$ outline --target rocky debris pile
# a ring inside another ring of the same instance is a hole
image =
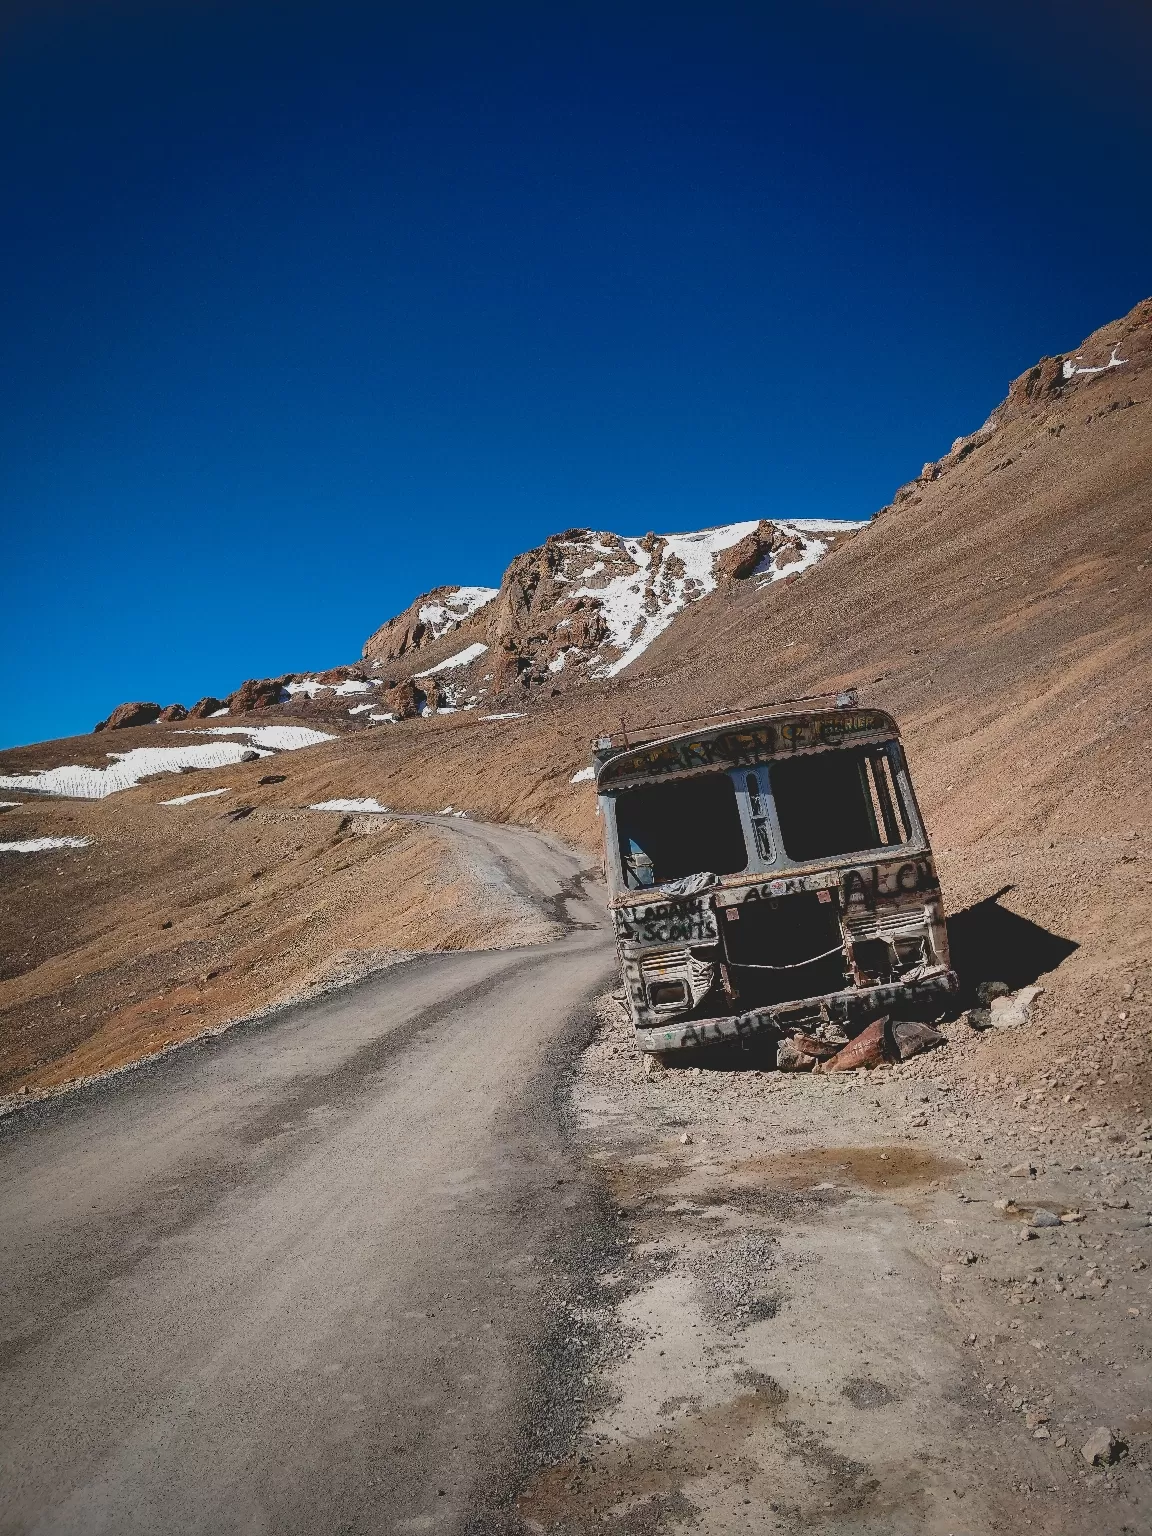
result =
[[[966,1011],[965,1018],[969,1026],[977,1031],[1013,1028],[1029,1022],[1033,1002],[1045,990],[1039,985],[1026,986],[1015,993],[1003,982],[980,983],[977,989],[978,1005]]]
[[[911,1020],[895,1020],[886,1015],[873,1021],[851,1038],[836,1024],[821,1026],[811,1034],[796,1033],[781,1040],[777,1047],[777,1069],[788,1072],[836,1073],[868,1069],[908,1060],[913,1056],[946,1044],[947,1037],[929,1025]]]

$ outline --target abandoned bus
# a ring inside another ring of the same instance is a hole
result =
[[[895,721],[882,711],[851,706],[747,719],[623,748],[602,737],[595,750],[596,781],[617,946],[634,1026],[643,1050],[659,1054],[761,1035],[777,1039],[800,1033],[844,1040],[881,1015],[913,1017],[943,1010],[957,985],[949,960],[944,914],[936,872]]]

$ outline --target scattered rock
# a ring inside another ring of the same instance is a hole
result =
[[[681,1145],[688,1145],[692,1143],[692,1137],[687,1131],[681,1134],[679,1139]]]
[[[1127,1444],[1116,1436],[1111,1429],[1105,1426],[1099,1426],[1081,1448],[1081,1456],[1090,1465],[1112,1465],[1128,1450]]]
[[[981,1006],[987,1010],[993,999],[1010,996],[1012,990],[1003,981],[985,981],[978,984],[976,994]]]
[[[992,999],[990,1005],[990,1014],[992,1027],[999,1029],[1013,1028],[1028,1022],[1032,1003],[1043,990],[1041,986],[1030,986],[1022,989],[1012,996],[997,996]]]
[[[817,1057],[804,1051],[796,1039],[787,1036],[779,1042],[777,1048],[777,1069],[783,1072],[811,1071],[818,1063]]]
[[[1061,1223],[1060,1218],[1056,1213],[1044,1208],[1035,1208],[1029,1220],[1029,1226],[1036,1228],[1046,1228],[1059,1227]]]
[[[270,785],[285,782],[288,776],[285,774],[267,774],[260,777],[257,781],[257,785]]]
[[[974,1030],[983,1031],[992,1028],[992,1017],[989,1008],[973,1008],[966,1011],[965,1018],[966,1023]]]
[[[1037,1234],[1030,1226],[1023,1226],[1018,1233],[1018,1241],[1024,1242],[1035,1239]]]
[[[1036,1176],[1037,1170],[1035,1166],[1030,1163],[1023,1163],[1011,1167],[1008,1171],[1008,1176],[1015,1178],[1028,1178]]]
[[[392,688],[384,690],[381,695],[381,711],[393,714],[397,720],[413,718],[419,715],[421,711],[430,701],[427,693],[417,686],[414,680],[408,679]],[[424,683],[431,688],[431,681],[425,678]]]

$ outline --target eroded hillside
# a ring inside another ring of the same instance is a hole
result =
[[[466,810],[468,815],[546,828],[593,851],[598,837],[591,788],[578,780],[592,736],[854,685],[901,721],[960,943],[979,967],[1008,940],[1044,956],[1046,934],[1072,955],[1046,978],[1044,1056],[1095,1062],[1082,1091],[1144,1093],[1147,1038],[1140,1033],[1149,942],[1148,787],[1148,592],[1152,506],[1152,300],[1063,356],[1045,359],[1019,378],[986,424],[901,489],[876,518],[799,568],[772,531],[750,525],[711,557],[712,591],[688,591],[666,539],[645,551],[606,549],[602,573],[567,568],[568,554],[533,552],[535,578],[457,615],[438,633],[398,646],[403,625],[373,637],[368,657],[315,690],[266,697],[239,725],[298,721],[335,738],[287,755],[204,769],[179,787],[226,792],[186,806],[176,838],[171,787],[151,779],[103,803],[34,799],[3,812],[4,837],[90,836],[94,843],[56,858],[4,857],[7,950],[0,995],[10,1082],[41,1081],[60,1051],[42,1021],[64,1011],[75,1021],[69,1051],[83,1042],[88,978],[99,966],[105,996],[125,991],[145,954],[161,969],[176,937],[163,926],[184,880],[183,847],[219,870],[221,908],[250,888],[252,870],[231,852],[256,826],[334,797],[369,797],[398,811]],[[381,864],[370,877],[388,890],[349,927],[335,914],[323,943],[348,950],[389,948],[397,877]],[[2,754],[8,775],[73,763],[105,766],[112,741],[107,733]],[[624,579],[638,605],[629,630],[600,635],[586,593],[565,591],[582,571],[581,586]],[[270,994],[224,916],[221,942],[234,948],[228,1005],[240,1010]],[[991,1040],[972,1071],[1027,1080],[1033,1067],[1015,1042]],[[136,920],[117,924],[116,958],[103,965],[94,915],[130,895]],[[159,1032],[184,1028],[163,992],[134,983]],[[677,584],[682,602],[626,666],[616,666]],[[119,752],[175,739],[172,724],[117,731]],[[447,673],[452,687],[492,689],[471,711],[439,689]],[[762,544],[725,572],[719,561],[755,531]],[[318,863],[310,877],[311,900],[325,901],[330,874]],[[456,668],[432,670],[473,645],[487,648]],[[375,702],[389,690],[408,701],[400,711]],[[267,953],[280,942],[266,915]],[[226,814],[240,804],[256,808],[239,821]],[[347,682],[363,685],[357,698],[336,691]],[[300,981],[282,972],[281,992]]]

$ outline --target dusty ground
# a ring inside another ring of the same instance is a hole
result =
[[[158,802],[189,785],[186,777],[141,787],[101,802],[43,802],[3,813],[4,837],[88,834],[93,846],[38,855],[1,854],[4,966],[0,990],[0,1092],[42,1091],[122,1065],[277,1003],[355,979],[413,951],[497,947],[537,942],[559,931],[548,915],[526,901],[476,845],[461,838],[450,818],[413,822],[377,814],[343,815],[275,801],[253,781],[265,763],[196,775],[197,790],[217,780],[234,786],[229,796],[166,807]]]
[[[941,1051],[880,1072],[817,1077],[707,1066],[645,1075],[619,1003],[601,999],[599,1028],[573,1079],[573,1108],[587,1150],[617,1199],[622,1237],[613,1308],[598,1324],[618,1344],[600,1383],[601,1405],[570,1460],[543,1473],[523,1491],[518,1510],[534,1528],[629,1533],[686,1526],[697,1532],[812,1530],[841,1533],[1142,1532],[1152,1525],[1152,1416],[1148,1412],[1152,1347],[1152,1119],[1133,1124],[1131,1082],[1123,1081],[1124,1111],[1086,1119],[1076,1086],[1109,1081],[1108,1062],[1063,1052],[1082,1026],[1042,997],[1029,1024],[991,1036],[954,1024]],[[1132,1037],[1152,1029],[1152,984],[1144,971],[1129,996],[1101,994],[1097,1036],[1124,1076]],[[1049,1061],[1049,1089],[1012,1097],[1010,1064],[1020,1048]],[[1113,1467],[1089,1467],[1079,1450],[1102,1424],[1128,1445]],[[1035,1207],[1080,1217],[1021,1239]]]

